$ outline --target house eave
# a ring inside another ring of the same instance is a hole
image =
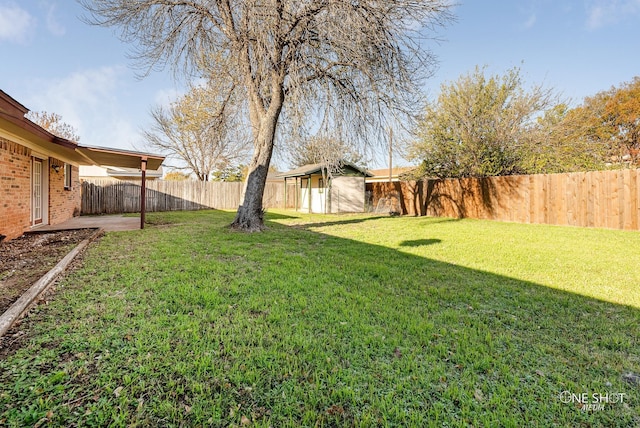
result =
[[[25,117],[29,110],[2,90],[0,90],[0,136],[44,155],[54,157],[67,163],[78,165],[104,165],[134,168],[140,168],[143,162],[149,170],[157,170],[164,160],[165,156],[126,150],[100,147],[82,146],[74,142],[55,135]]]
[[[34,151],[50,157],[54,157],[70,164],[78,165],[83,162],[83,157],[74,151],[76,146],[71,142],[70,145],[55,143],[39,132],[31,132],[23,127],[17,126],[13,121],[7,121],[0,111],[0,136],[8,140],[13,141]]]

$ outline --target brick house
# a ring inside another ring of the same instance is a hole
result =
[[[80,214],[81,190],[79,179],[79,165],[114,165],[124,167],[142,169],[157,169],[164,160],[163,156],[114,149],[82,146],[74,142],[56,136],[24,117],[29,110],[0,89],[0,238],[12,239],[21,235],[26,231],[45,224],[53,225],[61,223]]]

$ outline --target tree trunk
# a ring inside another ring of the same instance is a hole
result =
[[[266,179],[271,155],[269,153],[267,162],[258,159],[257,163],[252,160],[251,166],[249,169],[245,185],[243,201],[239,207],[235,218],[231,226],[232,229],[248,232],[253,232],[265,230],[264,220],[263,199],[263,195],[266,183]],[[271,152],[272,148],[262,150]]]
[[[269,167],[272,155],[275,135],[280,109],[275,112],[271,112],[260,122],[260,129],[254,143],[254,153],[248,169],[248,175],[245,184],[243,199],[242,203],[239,207],[235,218],[230,227],[236,230],[248,232],[255,232],[265,230],[264,220],[263,197]]]

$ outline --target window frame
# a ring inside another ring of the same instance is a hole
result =
[[[72,166],[71,164],[65,163],[63,168],[64,174],[64,189],[67,190],[72,190]]]

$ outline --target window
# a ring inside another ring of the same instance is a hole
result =
[[[70,164],[65,163],[64,166],[64,189],[67,190],[71,190],[72,188],[72,165]]]

